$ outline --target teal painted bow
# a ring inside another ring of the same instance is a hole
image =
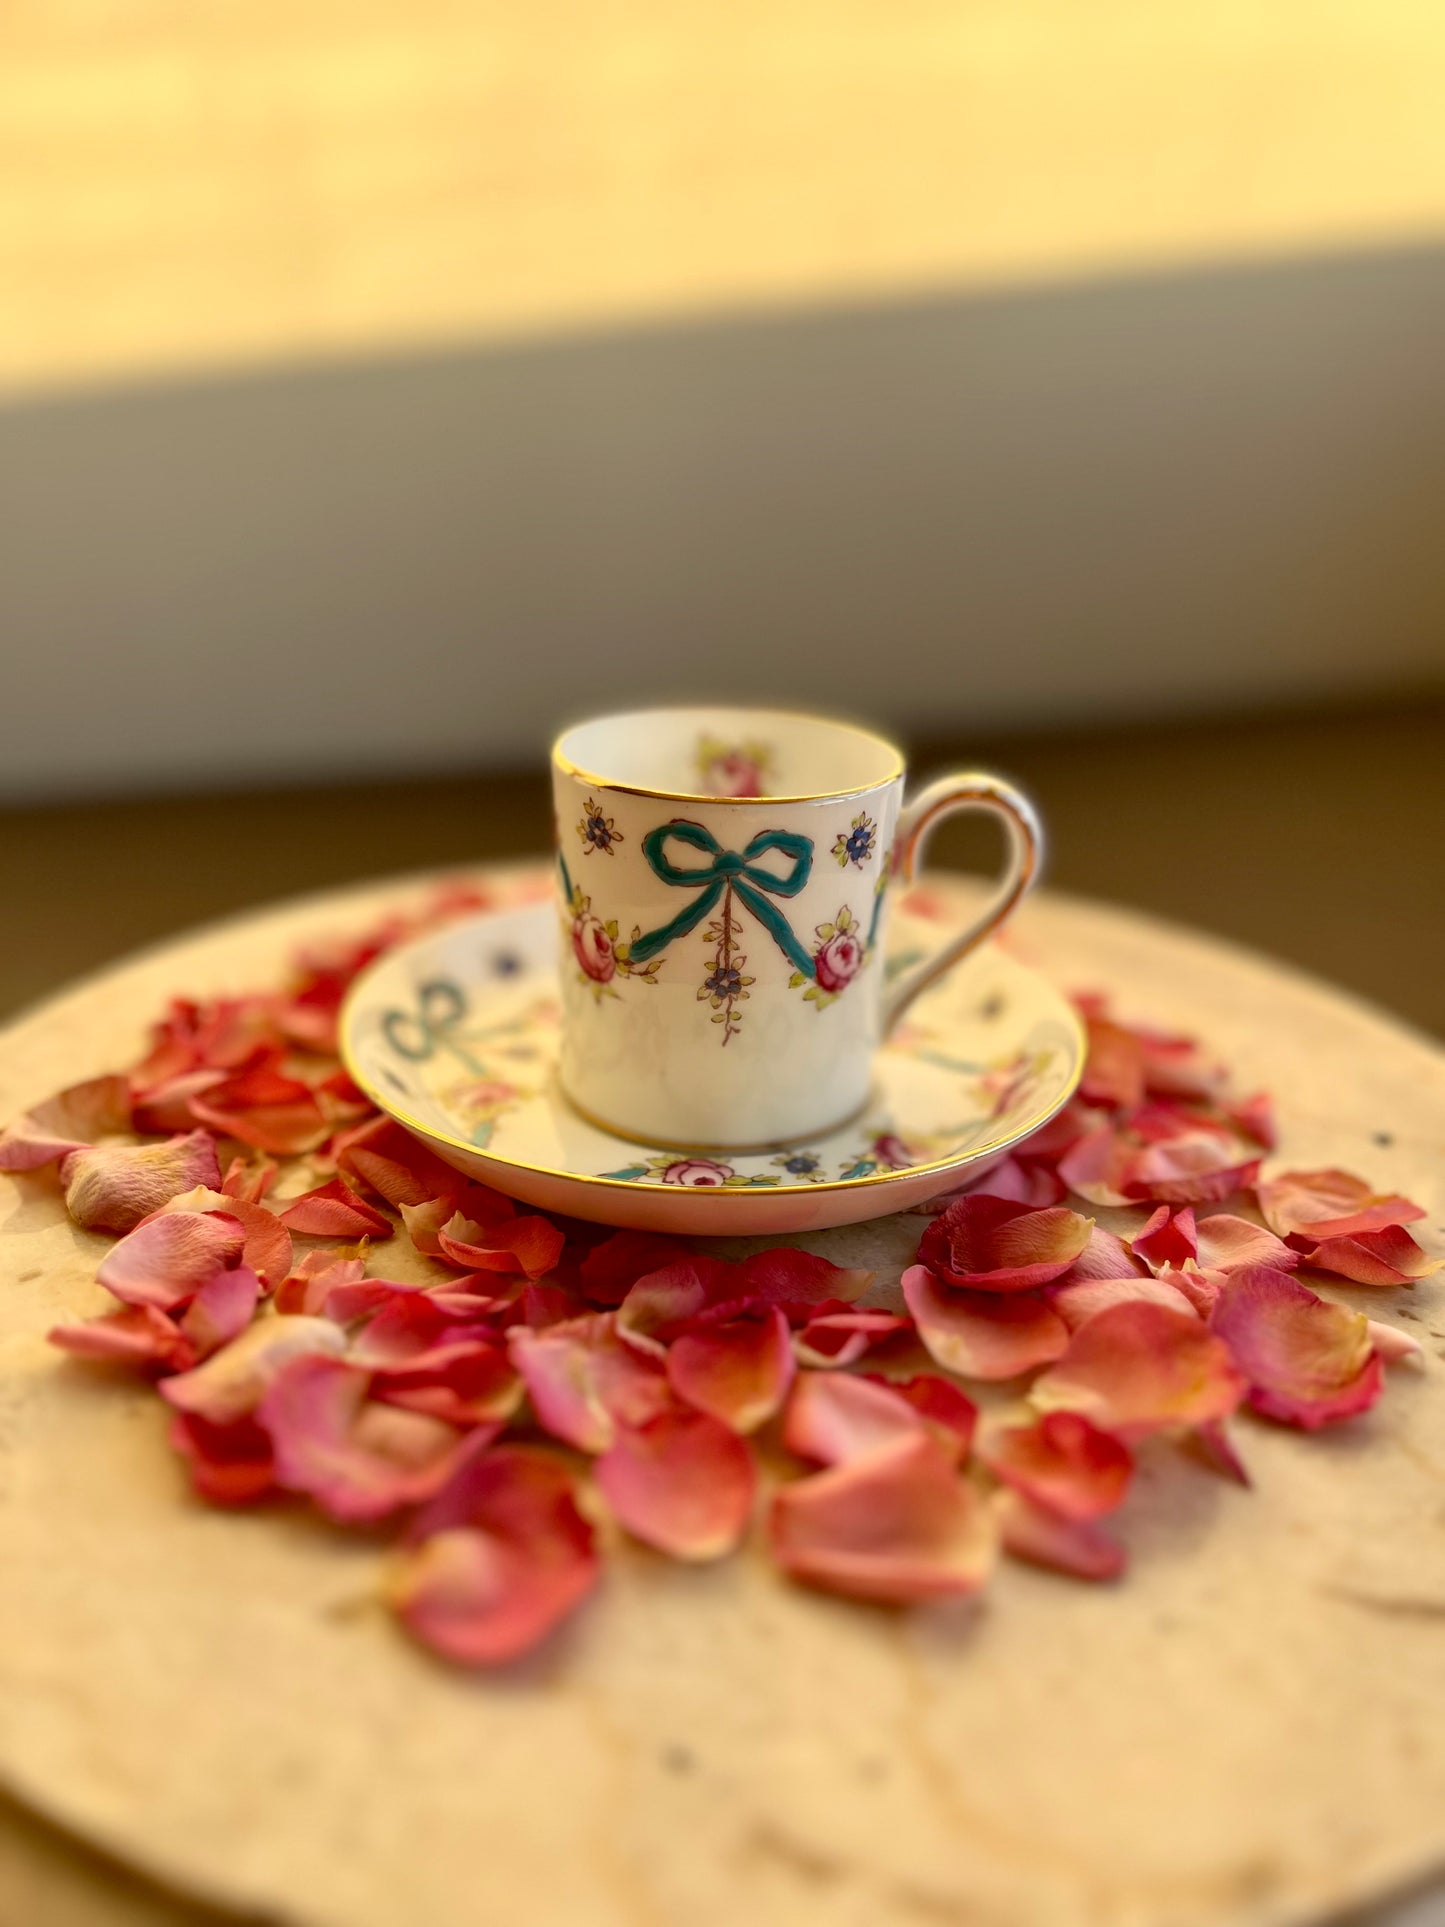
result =
[[[814,960],[798,941],[784,914],[770,898],[798,896],[809,880],[813,856],[813,841],[799,834],[780,830],[766,830],[753,837],[741,852],[725,852],[704,825],[688,821],[673,821],[653,829],[643,838],[641,848],[653,872],[667,885],[700,890],[697,899],[669,923],[631,942],[630,960],[644,964],[693,929],[715,908],[730,884],[734,895],[764,927],[796,969],[809,979],[815,978]],[[711,859],[704,865],[684,868],[671,862],[665,850],[669,842],[683,842]],[[774,850],[790,860],[792,868],[782,877],[758,865],[757,859]]]
[[[418,1007],[415,1015],[394,1008],[384,1014],[381,1027],[388,1042],[398,1054],[414,1062],[426,1061],[439,1049],[446,1049],[470,1070],[481,1076],[483,1070],[452,1035],[467,1013],[466,999],[458,986],[447,980],[434,980],[420,986],[417,992]]]

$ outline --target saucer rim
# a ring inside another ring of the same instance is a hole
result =
[[[545,899],[481,911],[442,930],[422,932],[376,959],[355,978],[343,1000],[337,1023],[338,1055],[345,1071],[377,1108],[415,1135],[481,1161],[566,1184],[582,1184],[633,1196],[652,1189],[633,1180],[547,1166],[497,1152],[439,1130],[404,1110],[363,1073],[349,1042],[357,1010],[372,981],[410,952],[436,940],[509,917],[547,913],[551,906]],[[1077,1093],[1086,1067],[1087,1035],[1081,1016],[1067,998],[1040,972],[1000,949],[1007,966],[1043,984],[1056,997],[1074,1035],[1075,1061],[1058,1097],[1022,1130],[1010,1129],[999,1136],[971,1146],[967,1152],[921,1164],[845,1178],[790,1184],[695,1187],[711,1198],[729,1195],[757,1203],[761,1197],[799,1199],[906,1183],[967,1168],[971,1164],[1000,1155],[1047,1125]]]

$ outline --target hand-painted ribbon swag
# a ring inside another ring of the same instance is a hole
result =
[[[467,1015],[467,1002],[459,987],[448,980],[436,980],[418,986],[416,1014],[393,1009],[383,1015],[381,1027],[388,1042],[398,1054],[414,1062],[427,1061],[439,1049],[447,1050],[470,1070],[481,1076],[482,1068],[465,1048],[458,1044],[452,1034]]]
[[[793,832],[769,829],[753,837],[741,852],[726,852],[702,824],[676,820],[653,829],[643,838],[641,848],[654,874],[673,887],[698,889],[699,897],[670,922],[632,941],[629,954],[635,963],[646,963],[678,938],[688,933],[713,911],[728,890],[765,929],[796,969],[810,980],[816,976],[814,960],[798,940],[780,908],[770,898],[796,896],[806,887],[811,871],[814,846],[809,838]],[[686,844],[711,859],[705,864],[687,868],[673,862],[666,853],[668,843]],[[791,868],[781,876],[761,866],[757,859],[775,851],[790,860]]]

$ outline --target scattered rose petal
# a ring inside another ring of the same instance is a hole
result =
[[[1196,1308],[1176,1281],[1182,1274],[1171,1274],[1157,1278],[1137,1275],[1114,1279],[1092,1279],[1076,1284],[1066,1282],[1052,1293],[1049,1302],[1071,1333],[1090,1319],[1120,1303],[1149,1302],[1193,1315]]]
[[[1114,1233],[1094,1224],[1087,1245],[1060,1281],[1067,1284],[1099,1279],[1118,1280],[1134,1274],[1143,1274],[1143,1262],[1135,1258],[1128,1245]]]
[[[1128,1557],[1119,1542],[1096,1522],[1063,1516],[1029,1500],[1022,1492],[1012,1491],[1000,1495],[997,1511],[1004,1549],[1010,1556],[1075,1577],[1096,1581],[1113,1580],[1124,1572]]]
[[[286,1314],[331,1315],[332,1296],[342,1287],[363,1281],[366,1262],[361,1258],[339,1258],[330,1250],[313,1250],[302,1259],[296,1269],[277,1288],[274,1300],[277,1311]],[[337,1322],[346,1322],[348,1317],[359,1313],[339,1314]]]
[[[294,1359],[313,1354],[339,1356],[346,1348],[345,1334],[330,1320],[302,1316],[260,1318],[202,1364],[161,1384],[161,1394],[176,1410],[192,1413],[219,1427],[227,1425],[253,1412],[276,1375]]]
[[[942,1283],[973,1290],[1011,1292],[1030,1290],[1059,1278],[1075,1263],[1089,1243],[1093,1222],[1059,1206],[1036,1210],[989,1196],[964,1195],[924,1229],[918,1257]]]
[[[753,1507],[757,1473],[746,1442],[719,1420],[701,1412],[663,1412],[640,1427],[621,1428],[594,1468],[598,1485],[616,1519],[637,1538],[676,1558],[700,1562],[721,1557],[734,1549],[745,1532]]]
[[[922,1412],[879,1378],[806,1371],[799,1374],[788,1403],[783,1429],[783,1445],[800,1457],[831,1467],[866,1455],[901,1436],[917,1434],[926,1430]],[[967,1441],[955,1440],[952,1456],[956,1460]]]
[[[367,1203],[337,1178],[285,1203],[278,1220],[292,1232],[308,1236],[383,1239],[391,1236],[394,1229],[392,1221]]]
[[[809,1319],[792,1340],[798,1363],[819,1368],[839,1368],[852,1365],[878,1344],[912,1327],[912,1320],[895,1313],[849,1309],[824,1311]]]
[[[961,1462],[968,1458],[977,1425],[978,1408],[962,1389],[950,1380],[926,1371],[906,1379],[872,1380],[877,1383],[886,1383],[889,1389],[912,1406],[948,1453]]]
[[[821,1257],[797,1248],[783,1246],[755,1253],[744,1261],[739,1296],[755,1298],[760,1304],[796,1306],[819,1305],[828,1301],[855,1302],[871,1284],[874,1274],[867,1270],[842,1268]]]
[[[524,1395],[524,1387],[502,1347],[482,1339],[454,1345],[443,1356],[420,1364],[413,1362],[375,1372],[371,1393],[375,1399],[434,1417],[462,1429],[503,1425],[515,1415]]]
[[[1397,1327],[1381,1321],[1367,1320],[1367,1327],[1372,1345],[1385,1366],[1408,1362],[1417,1365],[1423,1363],[1423,1349],[1417,1339]]]
[[[307,1084],[267,1065],[256,1065],[211,1085],[190,1100],[192,1117],[214,1130],[269,1154],[294,1155],[316,1149],[331,1129],[315,1095]]]
[[[1186,1205],[1173,1212],[1168,1205],[1160,1205],[1130,1243],[1131,1251],[1155,1272],[1166,1266],[1180,1268],[1198,1258],[1198,1246],[1196,1220],[1192,1206]]]
[[[373,1191],[394,1208],[421,1205],[434,1198],[460,1191],[463,1181],[459,1174],[391,1119],[383,1117],[339,1137],[335,1147],[337,1170]]]
[[[111,1249],[97,1272],[97,1282],[128,1304],[151,1304],[165,1311],[187,1302],[218,1270],[240,1262],[246,1238],[241,1223],[233,1216],[216,1212],[164,1210],[121,1238]]]
[[[98,1138],[126,1133],[132,1126],[129,1083],[123,1076],[109,1075],[77,1083],[33,1108],[0,1133],[0,1172],[30,1172],[92,1145]]]
[[[1383,1371],[1364,1316],[1319,1297],[1295,1277],[1262,1266],[1237,1271],[1227,1282],[1211,1317],[1211,1329],[1222,1337],[1248,1381],[1250,1406],[1269,1417],[1310,1430],[1354,1416],[1372,1406],[1383,1388]]]
[[[603,1239],[589,1251],[580,1266],[580,1280],[584,1294],[595,1303],[610,1307],[619,1306],[638,1279],[687,1258],[689,1249],[684,1241],[648,1232],[623,1230]]]
[[[507,1334],[510,1358],[523,1381],[539,1423],[554,1436],[584,1452],[599,1453],[612,1444],[618,1424],[640,1426],[672,1403],[666,1376],[656,1360],[623,1341],[617,1328],[617,1313],[591,1314],[539,1332],[516,1326]]]
[[[530,1278],[539,1278],[555,1266],[563,1250],[563,1234],[548,1220],[540,1216],[514,1217],[489,1229],[458,1212],[442,1227],[437,1237],[441,1256],[448,1263],[470,1271],[522,1272]]]
[[[1239,1217],[1224,1213],[1216,1213],[1199,1219],[1197,1231],[1197,1264],[1201,1270],[1225,1273],[1250,1265],[1263,1265],[1282,1270],[1294,1269],[1300,1262],[1299,1256],[1266,1228]]]
[[[1060,1357],[1068,1345],[1068,1329],[1055,1309],[1038,1297],[949,1290],[941,1287],[925,1265],[915,1265],[903,1273],[902,1290],[922,1342],[938,1364],[965,1377],[989,1381],[1007,1380]]]
[[[698,1255],[668,1265],[635,1281],[617,1310],[617,1333],[631,1344],[661,1357],[667,1343],[707,1310],[720,1305],[744,1307],[746,1300],[739,1301],[737,1270],[725,1262]]]
[[[199,1187],[168,1200],[157,1215],[198,1212],[227,1216],[241,1225],[244,1236],[242,1259],[268,1285],[279,1283],[290,1273],[293,1255],[291,1235],[275,1214],[264,1206],[203,1187]]]
[[[1256,1186],[1260,1209],[1270,1228],[1282,1237],[1298,1235],[1317,1243],[1337,1237],[1349,1238],[1418,1220],[1426,1214],[1421,1207],[1396,1194],[1374,1194],[1363,1180],[1338,1169],[1284,1172]]]
[[[397,1566],[387,1589],[391,1605],[415,1638],[447,1658],[463,1665],[498,1665],[527,1653],[579,1606],[594,1586],[600,1571],[592,1528],[577,1507],[573,1483],[565,1468],[546,1453],[526,1446],[500,1446],[467,1462],[413,1523],[410,1549]]]
[[[180,1327],[191,1348],[191,1364],[208,1357],[240,1335],[250,1324],[262,1294],[261,1282],[248,1267],[243,1265],[219,1271],[203,1285],[184,1312]]]
[[[1095,1424],[1080,1411],[1049,1411],[1030,1425],[992,1428],[979,1444],[978,1456],[1000,1480],[1048,1512],[1073,1520],[1092,1520],[1116,1510],[1126,1496],[1133,1471],[1133,1456],[1121,1440]]]
[[[1200,1426],[1185,1440],[1185,1446],[1211,1470],[1247,1489],[1251,1484],[1249,1474],[1236,1449],[1226,1423],[1219,1421]]]
[[[86,1147],[67,1153],[59,1168],[67,1210],[76,1222],[88,1228],[109,1230],[119,1233],[130,1231],[169,1199],[193,1187],[219,1184],[220,1174],[214,1140],[205,1131],[198,1130],[157,1145]]]
[[[441,1419],[368,1400],[371,1374],[338,1358],[318,1353],[294,1358],[276,1374],[263,1396],[256,1415],[273,1442],[275,1482],[283,1488],[308,1494],[326,1515],[341,1521],[372,1521],[432,1496],[455,1468],[466,1437]]]
[[[788,1321],[776,1306],[758,1318],[728,1321],[683,1334],[671,1345],[666,1362],[667,1379],[679,1399],[741,1433],[751,1432],[780,1409],[796,1371]]]
[[[1415,1283],[1441,1269],[1445,1259],[1431,1259],[1413,1237],[1400,1226],[1390,1225],[1373,1231],[1365,1230],[1352,1235],[1333,1235],[1302,1255],[1291,1253],[1294,1264],[1300,1262],[1357,1283],[1374,1286],[1391,1286]]]
[[[215,1506],[230,1507],[252,1504],[273,1488],[273,1455],[270,1437],[252,1417],[246,1415],[230,1423],[217,1423],[197,1414],[178,1410],[172,1421],[169,1433],[171,1446],[186,1459],[196,1494]]]
[[[192,1346],[175,1322],[163,1311],[150,1304],[138,1304],[84,1321],[52,1328],[47,1335],[49,1342],[81,1358],[135,1365],[157,1364],[180,1371],[193,1362]]]
[[[996,1553],[996,1528],[990,1511],[956,1469],[954,1460],[927,1429],[905,1433],[867,1453],[787,1485],[775,1496],[769,1521],[772,1555],[781,1569],[803,1583],[867,1600],[904,1604],[979,1591],[991,1573]]]
[[[988,1170],[980,1179],[965,1188],[966,1194],[986,1195],[1022,1204],[1034,1209],[1060,1205],[1066,1195],[1064,1183],[1047,1165],[1031,1160],[1027,1162],[1015,1156],[1006,1156]]]
[[[1224,1106],[1224,1114],[1237,1130],[1265,1150],[1272,1150],[1277,1146],[1278,1137],[1272,1098],[1266,1092],[1258,1092],[1242,1102]]]
[[[1041,1409],[1078,1409],[1128,1442],[1160,1430],[1199,1426],[1228,1416],[1241,1402],[1245,1381],[1224,1343],[1194,1315],[1154,1303],[1135,1301],[1116,1305],[1087,1320],[1072,1336],[1066,1354],[1033,1385],[1032,1398]]]
[[[269,1192],[279,1173],[279,1167],[274,1160],[266,1158],[249,1159],[241,1154],[232,1159],[220,1184],[223,1195],[251,1203],[261,1203]]]

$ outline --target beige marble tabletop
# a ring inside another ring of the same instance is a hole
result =
[[[794,1591],[747,1554],[716,1569],[684,1572],[635,1551],[615,1559],[602,1595],[555,1650],[500,1680],[459,1677],[415,1652],[372,1603],[377,1547],[284,1516],[218,1517],[187,1501],[151,1394],[79,1371],[42,1343],[48,1324],[98,1307],[94,1240],[69,1223],[40,1182],[0,1180],[0,1774],[19,1805],[0,1811],[0,1919],[81,1926],[204,1920],[189,1901],[303,1927],[377,1927],[406,1917],[462,1927],[522,1914],[537,1927],[846,1923],[1162,1927],[1320,1920],[1382,1901],[1445,1868],[1445,1291],[1437,1280],[1369,1303],[1421,1336],[1427,1355],[1365,1419],[1317,1440],[1251,1423],[1240,1430],[1255,1489],[1225,1487],[1165,1449],[1149,1460],[1123,1523],[1134,1565],[1121,1587],[1097,1590],[1011,1567],[977,1608],[889,1615]],[[1445,1055],[1428,1042],[1306,977],[1192,934],[1071,899],[1043,897],[1023,915],[1019,940],[1060,982],[1113,989],[1127,1013],[1199,1030],[1252,1086],[1277,1092],[1288,1163],[1348,1165],[1427,1204],[1422,1239],[1437,1246],[1445,1226]],[[393,884],[285,906],[180,940],[58,998],[0,1036],[0,1111],[8,1114],[65,1082],[133,1054],[146,1019],[167,994],[264,983],[302,935],[360,925],[406,890]],[[916,1218],[806,1240],[876,1265],[885,1293],[917,1237]]]

